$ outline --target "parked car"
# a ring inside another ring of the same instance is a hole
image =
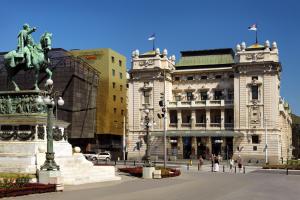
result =
[[[89,160],[95,161],[98,160],[104,160],[109,161],[111,160],[111,156],[110,152],[99,152],[101,153],[89,154],[84,154],[85,157]]]

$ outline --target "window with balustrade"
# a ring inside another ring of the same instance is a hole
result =
[[[234,91],[230,89],[229,91],[228,89],[227,98],[229,100],[233,100],[234,98]]]
[[[214,93],[214,100],[219,100],[223,99],[223,94],[222,90],[215,90]]]
[[[202,91],[201,90],[200,95],[201,100],[208,100],[208,96],[207,91]]]
[[[194,97],[193,96],[193,92],[188,92],[186,93],[187,101],[192,101]]]
[[[147,91],[142,92],[145,94],[143,94],[144,98],[144,104],[150,104],[150,93],[151,92]]]
[[[258,86],[256,85],[252,85],[251,88],[252,100],[258,100]]]

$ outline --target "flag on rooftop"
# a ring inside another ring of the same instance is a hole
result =
[[[249,25],[248,30],[257,31],[257,24],[254,24],[250,26]]]
[[[155,40],[155,33],[151,35],[148,39],[150,41]]]

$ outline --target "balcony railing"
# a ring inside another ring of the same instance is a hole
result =
[[[169,126],[170,127],[176,128],[177,127],[177,123],[170,123]]]
[[[191,127],[191,123],[183,123],[182,122],[181,127]]]
[[[221,123],[210,123],[210,127],[215,128],[221,128]]]
[[[234,124],[232,123],[225,123],[224,126],[226,128],[233,128],[234,126]]]
[[[196,123],[195,126],[198,127],[205,128],[206,127],[206,123]]]

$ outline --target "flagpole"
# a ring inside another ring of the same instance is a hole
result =
[[[257,35],[258,30],[256,30],[256,44],[258,44],[258,33]]]
[[[153,41],[153,51],[155,51],[155,39],[151,40]]]

